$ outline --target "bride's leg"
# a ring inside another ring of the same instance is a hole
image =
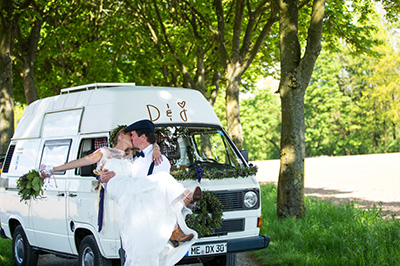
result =
[[[194,236],[192,233],[187,235],[183,232],[178,224],[175,230],[172,233],[170,240],[174,247],[177,247],[179,244],[179,242],[186,242],[191,240]]]
[[[188,194],[185,194],[185,197],[184,202],[185,206],[188,206],[189,204],[193,204],[193,203],[198,201],[201,200],[202,196],[202,192],[200,188],[200,187],[197,186],[193,191]]]

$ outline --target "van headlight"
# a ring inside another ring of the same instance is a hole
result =
[[[244,198],[244,205],[248,208],[253,208],[258,202],[258,198],[257,194],[253,191],[249,191],[245,193]]]

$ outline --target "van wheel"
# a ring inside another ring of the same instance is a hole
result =
[[[15,263],[15,265],[21,266],[32,265],[37,265],[38,258],[38,254],[35,252],[33,250],[29,243],[27,238],[21,225],[18,225],[15,230],[13,234],[12,246],[13,256]]]
[[[94,236],[90,235],[89,235],[85,237],[84,237],[81,243],[79,250],[79,265],[82,266],[110,266],[112,265],[112,261],[108,260],[102,256],[98,247],[95,240]]]
[[[237,253],[228,253],[228,254],[220,256],[218,256],[209,261],[203,263],[204,266],[223,266],[221,265],[228,266],[236,266],[237,264]]]

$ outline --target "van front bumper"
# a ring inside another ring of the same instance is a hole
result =
[[[262,249],[268,247],[270,241],[270,237],[261,235],[260,236],[250,237],[248,238],[231,240],[227,241],[227,252],[230,253],[246,252],[251,251]]]

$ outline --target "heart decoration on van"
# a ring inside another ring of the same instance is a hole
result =
[[[184,108],[186,104],[186,102],[184,101],[176,103],[179,105],[177,106],[180,106],[182,108]]]

